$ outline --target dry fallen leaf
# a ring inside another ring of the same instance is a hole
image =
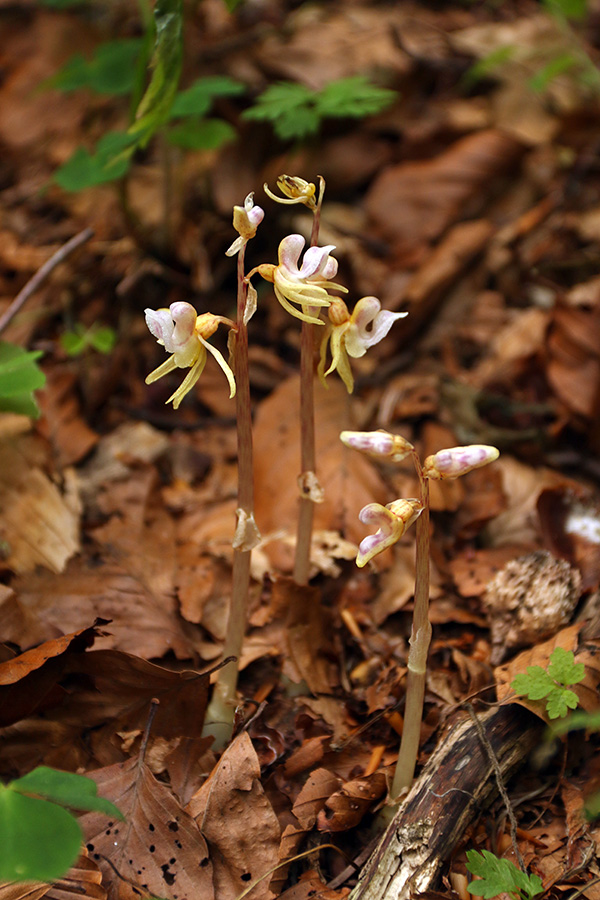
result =
[[[95,813],[86,814],[79,819],[85,835],[86,846],[91,859],[97,862],[111,888],[110,897],[120,900],[130,900],[140,886],[155,896],[172,900],[201,897],[205,900],[214,900],[211,862],[205,840],[193,818],[181,808],[167,786],[156,780],[142,760],[135,757],[125,762],[93,771],[88,775],[97,783],[99,794],[115,803],[125,817],[125,822],[107,819],[106,815]],[[121,877],[115,879],[115,868]]]
[[[214,895],[219,900],[236,900],[242,890],[277,864],[280,833],[279,823],[260,782],[260,768],[257,756],[247,733],[243,732],[227,748],[207,781],[188,803],[187,810],[197,823],[208,843],[214,874]],[[268,887],[269,879],[265,877],[248,896],[249,900],[269,900],[274,896]]]
[[[4,566],[18,573],[30,572],[37,566],[43,566],[56,573],[60,573],[79,548],[80,511],[75,497],[62,494],[41,467],[47,462],[45,450],[41,444],[26,435],[14,441],[3,441],[0,445],[0,507],[3,513],[0,525],[0,536],[7,550],[4,556]]]

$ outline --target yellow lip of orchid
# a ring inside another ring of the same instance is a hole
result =
[[[346,306],[339,298],[333,299],[328,311],[329,319],[321,344],[318,374],[322,383],[326,386],[326,376],[337,370],[349,393],[353,392],[354,381],[348,357],[361,358],[369,348],[386,337],[395,321],[406,316],[406,312],[397,313],[381,309],[380,300],[370,295],[358,301],[351,315]],[[331,351],[332,363],[326,371],[325,369],[328,345]]]
[[[166,403],[172,402],[174,409],[178,408],[185,395],[194,387],[201,375],[206,364],[208,351],[214,357],[226,376],[230,387],[230,399],[235,396],[236,386],[233,372],[221,353],[209,344],[207,339],[214,334],[221,322],[234,328],[234,323],[227,318],[209,313],[198,315],[194,307],[187,302],[179,301],[159,310],[145,309],[147,326],[157,341],[172,355],[148,376],[144,381],[149,385],[177,368],[191,368],[179,387],[168,399]]]

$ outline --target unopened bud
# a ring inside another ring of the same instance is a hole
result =
[[[393,462],[398,462],[407,457],[414,449],[413,445],[400,435],[394,435],[384,430],[379,430],[372,432],[365,432],[345,431],[340,434],[341,441],[348,447],[359,451],[374,458],[381,459],[387,459]]]
[[[499,450],[493,446],[483,445],[468,445],[466,446],[443,449],[425,459],[423,470],[424,476],[432,480],[453,479],[496,460],[499,456]]]

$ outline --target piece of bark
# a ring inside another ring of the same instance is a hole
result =
[[[383,836],[378,846],[361,873],[358,883],[347,900],[407,900],[432,887],[442,865],[463,837],[465,830],[499,794],[493,767],[472,720],[467,717],[453,728],[437,748]],[[511,704],[495,708],[478,718],[496,756],[504,784],[525,760],[539,739],[544,725],[530,712]]]

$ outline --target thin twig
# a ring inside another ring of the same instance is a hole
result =
[[[91,228],[86,228],[73,237],[51,256],[40,268],[25,285],[0,317],[0,333],[4,330],[30,297],[34,294],[51,272],[75,250],[90,239],[94,233]]]
[[[495,753],[471,704],[467,703],[465,706],[472,720],[477,732],[480,741],[484,749],[493,768],[498,789],[504,803],[509,820],[511,839],[516,857],[520,868],[523,872],[527,872],[523,857],[518,846],[517,837],[517,821],[509,798],[503,782],[502,775],[499,763]]]

